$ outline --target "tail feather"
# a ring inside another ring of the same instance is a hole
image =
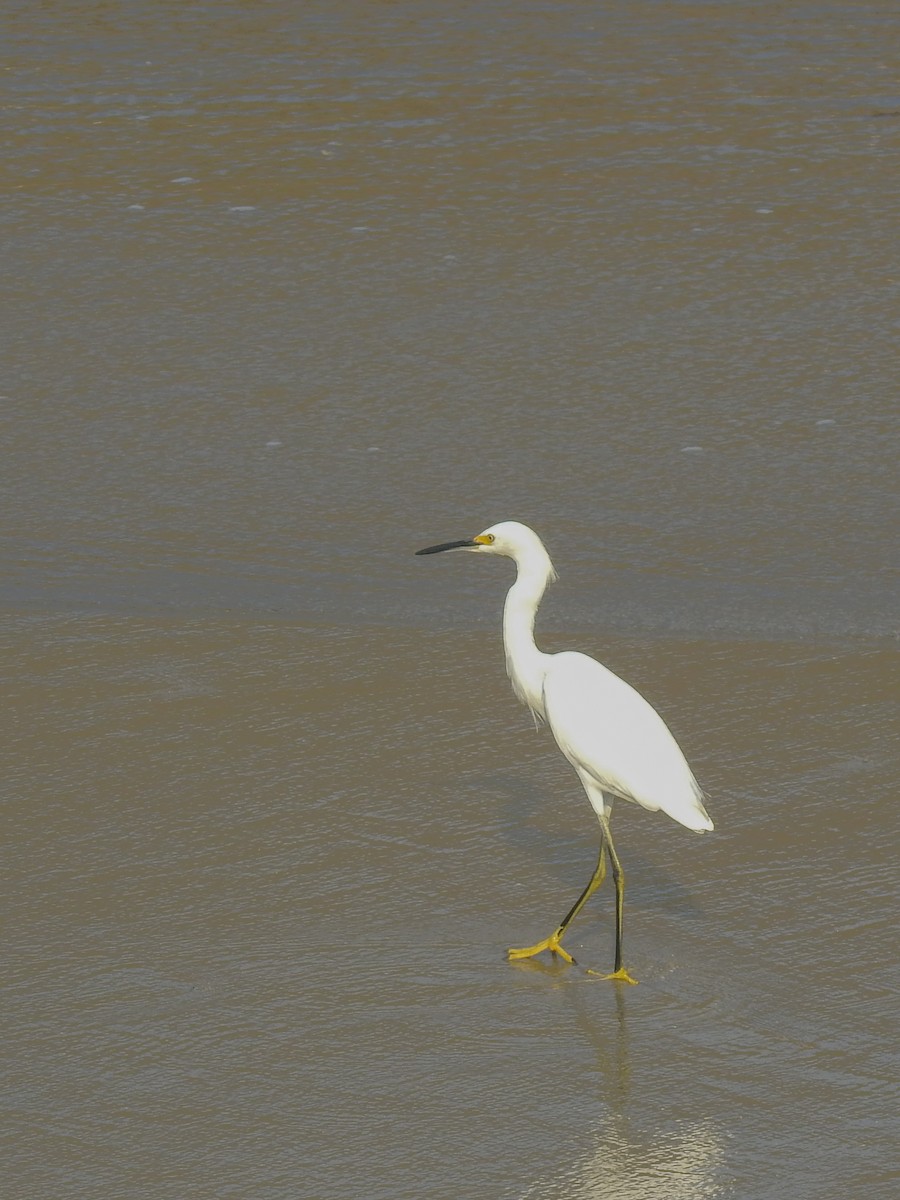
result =
[[[680,804],[672,809],[665,809],[671,817],[686,827],[697,832],[712,831],[715,826],[704,805],[705,795],[695,780],[692,780],[694,794],[691,802]]]

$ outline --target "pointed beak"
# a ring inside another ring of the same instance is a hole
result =
[[[416,555],[429,555],[447,551],[463,549],[474,549],[478,548],[479,544],[475,539],[465,539],[435,545],[424,548],[415,552]]]

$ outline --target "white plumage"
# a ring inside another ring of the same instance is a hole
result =
[[[703,795],[675,739],[658,713],[635,689],[594,659],[577,652],[546,654],[534,642],[534,620],[547,585],[557,576],[545,547],[533,529],[514,521],[493,525],[474,538],[426,547],[418,555],[457,550],[510,557],[517,565],[517,577],[506,598],[503,617],[503,638],[507,669],[514,693],[532,712],[537,723],[546,722],[567,760],[572,764],[600,821],[602,833],[599,862],[590,882],[554,934],[533,946],[508,951],[510,958],[530,957],[545,949],[575,962],[559,943],[564,931],[605,877],[604,851],[608,855],[616,886],[616,958],[613,978],[634,983],[622,964],[622,921],[625,881],[612,839],[609,820],[614,798],[630,801],[652,811],[660,810],[693,831],[711,830],[714,826],[703,804]]]
[[[580,653],[568,652],[550,656],[543,687],[546,720],[563,754],[577,771],[595,811],[609,813],[609,802],[604,803],[602,794],[631,801],[651,811],[661,811],[693,831],[710,830],[714,827],[702,803],[702,793],[679,746],[658,713],[634,688],[596,661]]]

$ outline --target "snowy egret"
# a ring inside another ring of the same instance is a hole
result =
[[[517,578],[507,594],[503,617],[503,637],[507,671],[515,696],[530,709],[537,723],[547,723],[563,755],[573,765],[601,825],[600,854],[591,880],[553,933],[535,945],[507,950],[508,959],[529,958],[547,950],[574,965],[575,959],[560,944],[565,931],[603,881],[608,857],[616,892],[614,973],[603,977],[634,984],[622,961],[624,874],[611,836],[610,817],[614,798],[625,799],[651,811],[662,811],[686,827],[697,832],[714,829],[703,803],[703,795],[679,746],[659,714],[635,689],[595,660],[579,652],[542,653],[534,641],[535,615],[548,584],[558,577],[543,543],[533,530],[519,522],[501,522],[472,538],[434,545],[415,552],[420,556],[458,550],[511,558],[517,566]]]

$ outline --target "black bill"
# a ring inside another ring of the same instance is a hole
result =
[[[415,555],[427,555],[457,549],[472,548],[478,545],[473,539],[465,539],[435,545],[416,551]]]

